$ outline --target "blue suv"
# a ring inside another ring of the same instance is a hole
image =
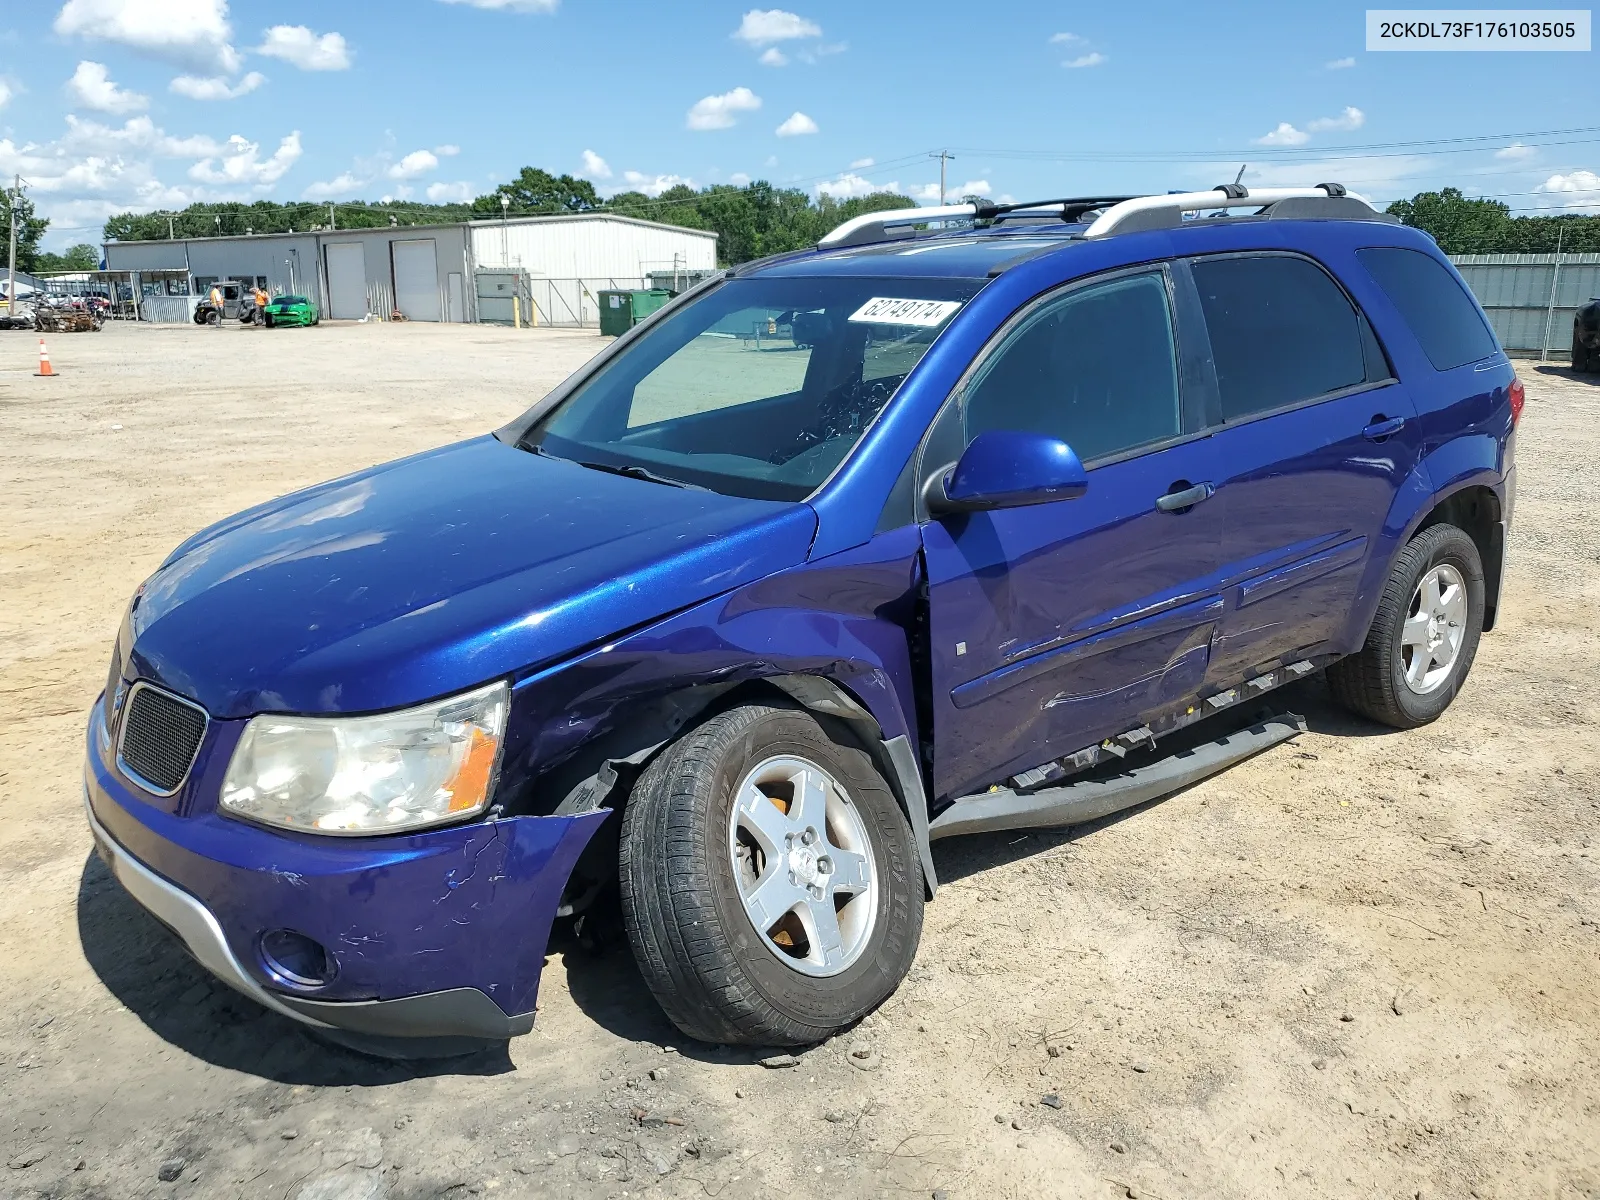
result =
[[[807,1044],[852,1023],[888,997],[910,967],[936,880],[930,842],[960,832],[1073,824],[1164,793],[1295,731],[1290,718],[1250,726],[1247,700],[1315,670],[1354,712],[1401,729],[1433,721],[1455,696],[1497,611],[1514,495],[1513,443],[1524,394],[1480,309],[1434,243],[1334,185],[881,212],[843,225],[815,248],[729,269],[635,327],[506,428],[280,498],[212,526],[180,545],[132,598],[87,735],[86,804],[96,843],[117,877],[213,974],[266,1006],[349,1045],[437,1054],[528,1031],[552,920],[614,897],[645,980],[687,1035],[718,1043]]]

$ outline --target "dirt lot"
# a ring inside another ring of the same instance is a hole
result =
[[[589,334],[429,327],[330,327],[301,331],[117,328],[50,341],[59,379],[36,380],[33,338],[0,333],[0,1139],[0,1196],[139,1197],[709,1196],[1600,1197],[1600,725],[1600,537],[1592,508],[1600,453],[1600,384],[1529,364],[1514,555],[1500,630],[1485,638],[1469,686],[1442,721],[1397,735],[1342,716],[1315,679],[1289,696],[1313,732],[1163,804],[1068,834],[1004,835],[937,844],[942,879],[911,979],[862,1029],[771,1071],[747,1053],[687,1045],[653,1008],[623,946],[595,956],[564,939],[552,947],[538,1028],[502,1052],[419,1070],[333,1051],[210,981],[122,893],[93,856],[80,808],[81,731],[127,597],[177,540],[217,517],[298,486],[486,429],[513,414],[598,348]]]

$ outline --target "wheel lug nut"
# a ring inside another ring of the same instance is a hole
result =
[[[803,843],[810,845],[816,841],[815,831],[809,828],[801,835]]]

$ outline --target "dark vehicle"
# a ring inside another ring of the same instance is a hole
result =
[[[86,797],[90,828],[117,876],[213,973],[246,995],[328,1036],[434,1054],[529,1030],[550,924],[614,890],[642,976],[678,1028],[710,1043],[803,1044],[850,1025],[890,996],[911,965],[936,881],[933,841],[965,832],[1070,825],[1169,793],[1296,732],[1293,717],[1253,723],[1257,697],[1319,670],[1352,712],[1402,730],[1432,722],[1453,701],[1500,603],[1523,389],[1473,297],[1434,243],[1332,185],[879,212],[843,224],[817,247],[731,268],[642,321],[503,429],[264,503],[189,537],[132,597],[87,734]]]
[[[226,320],[237,319],[245,323],[253,323],[255,308],[252,288],[249,284],[233,280],[218,280],[203,289],[193,317],[194,323],[201,325],[217,325]],[[222,293],[222,304],[219,309],[210,299],[213,287]]]
[[[1575,372],[1600,372],[1600,297],[1596,297],[1577,309],[1574,318],[1571,364]]]

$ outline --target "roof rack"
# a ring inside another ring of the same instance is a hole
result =
[[[912,226],[957,218],[992,220],[1016,213],[1059,208],[1062,221],[1075,222],[1096,210],[1103,210],[1082,236],[1095,239],[1115,234],[1178,226],[1184,213],[1252,206],[1268,217],[1307,219],[1360,219],[1392,222],[1396,219],[1375,210],[1367,200],[1334,182],[1306,188],[1270,188],[1251,190],[1239,184],[1224,184],[1208,191],[1137,196],[1076,197],[997,205],[968,203],[867,213],[839,225],[818,242],[818,249],[836,249],[912,236]]]
[[[952,218],[973,218],[977,208],[970,203],[883,211],[865,214],[845,222],[819,240],[818,249],[833,249],[889,240],[891,228],[908,228],[920,224]]]
[[[1365,198],[1347,191],[1342,184],[1327,183],[1305,188],[1270,188],[1251,190],[1239,184],[1226,184],[1207,191],[1153,195],[1128,199],[1105,210],[1084,233],[1085,238],[1094,239],[1120,233],[1177,226],[1185,213],[1247,206],[1259,208],[1263,215],[1300,218],[1384,219]]]

